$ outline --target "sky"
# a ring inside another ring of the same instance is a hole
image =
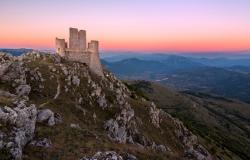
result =
[[[68,31],[69,27],[74,27],[87,30],[87,40],[99,40],[101,50],[114,51],[148,51],[152,52],[177,51],[231,51],[250,50],[250,0],[0,0],[0,48],[24,48],[47,49],[54,49],[55,37],[68,39]]]

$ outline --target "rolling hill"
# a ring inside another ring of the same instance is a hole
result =
[[[127,81],[127,86],[137,94],[144,95],[145,98],[155,102],[158,106],[175,117],[183,121],[188,128],[198,135],[203,145],[207,147],[211,153],[213,153],[217,159],[229,160],[234,159],[244,159],[246,160],[250,158],[250,104],[221,97],[198,93],[188,92],[179,93],[173,90],[155,83],[144,81]]]
[[[250,74],[245,72],[249,71],[246,66],[242,67],[226,67],[224,68],[208,66],[201,63],[196,62],[188,58],[179,56],[168,56],[168,58],[160,61],[150,61],[138,59],[126,59],[121,61],[115,62],[111,62],[103,61],[103,64],[111,71],[121,79],[147,80],[152,81],[156,81],[160,83],[178,90],[182,91],[187,90],[196,91],[228,97],[238,99],[244,101],[249,102],[250,98]]]

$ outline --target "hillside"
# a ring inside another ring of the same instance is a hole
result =
[[[208,147],[209,152],[215,155],[215,159],[231,160],[232,159],[250,159],[250,114],[250,104],[221,97],[213,96],[205,94],[190,92],[179,93],[163,86],[154,83],[143,81],[131,81],[126,84],[138,94],[143,95],[147,99],[155,102],[157,106],[158,106],[175,117],[180,119],[191,131],[197,135],[204,146]]]
[[[58,160],[74,159],[89,160],[117,159],[122,160],[171,159],[175,160],[184,159],[211,160],[212,156],[209,153],[199,142],[196,136],[185,127],[182,122],[174,118],[162,110],[158,109],[154,103],[143,98],[143,95],[133,93],[120,81],[107,71],[104,72],[104,77],[100,77],[90,72],[88,66],[83,63],[69,61],[57,55],[39,53],[34,51],[18,57],[13,56],[0,52],[0,159],[31,160],[49,159]]]
[[[176,90],[182,91],[187,90],[203,92],[209,94],[215,94],[226,97],[238,99],[242,101],[249,102],[250,96],[250,75],[247,67],[229,67],[221,68],[212,66],[208,66],[204,64],[198,62],[191,58],[184,57],[178,56],[168,56],[168,58],[160,61],[152,61],[137,59],[126,59],[121,61],[115,62],[105,62],[104,65],[117,76],[122,79],[127,80],[143,80],[156,81],[166,86],[170,86]]]

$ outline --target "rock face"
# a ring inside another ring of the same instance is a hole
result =
[[[52,159],[58,156],[58,159],[71,159],[94,160],[129,160],[144,159],[150,157],[154,159],[160,158],[165,159],[187,159],[210,160],[211,156],[203,146],[198,142],[197,137],[190,132],[183,124],[158,108],[155,104],[140,97],[139,95],[133,96],[132,92],[125,85],[109,72],[105,71],[103,76],[98,76],[90,71],[87,65],[83,63],[70,61],[57,55],[34,52],[17,57],[13,57],[7,54],[0,53],[0,157],[7,157],[4,159],[21,159],[24,151],[26,159]],[[37,150],[44,152],[36,154]],[[97,153],[93,156],[83,156],[86,155],[91,155]],[[111,149],[115,151],[104,151]],[[54,152],[49,152],[50,148]]]
[[[121,143],[125,143],[128,142],[133,143],[133,139],[132,138],[130,134],[129,136],[130,125],[132,121],[131,120],[134,116],[134,111],[129,104],[125,104],[124,108],[122,109],[120,114],[114,119],[111,119],[107,121],[104,125],[105,130],[109,131],[108,132],[109,137],[114,141]]]

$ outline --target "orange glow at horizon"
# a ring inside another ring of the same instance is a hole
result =
[[[170,36],[164,36],[164,38],[140,36],[141,35],[133,37],[99,37],[101,51],[102,50],[112,50],[145,51],[227,51],[250,50],[250,37],[238,37],[230,38],[229,36],[211,37],[200,36],[186,37],[179,35],[179,37],[174,35]],[[31,35],[27,35],[25,33],[17,35],[18,34],[10,35],[1,35],[0,40],[0,47],[13,48],[24,48],[49,49],[53,49],[56,36],[52,36],[48,34],[43,34],[39,36],[35,34]],[[64,33],[63,36],[57,36],[61,38],[66,38],[67,42],[69,37],[65,35],[68,33]],[[98,35],[94,36],[98,38]],[[88,38],[89,40],[92,38]]]
[[[250,50],[250,13],[249,9],[250,5],[250,1],[238,0],[242,3],[231,0],[205,0],[201,2],[200,0],[157,0],[157,3],[151,0],[129,0],[125,1],[109,0],[110,3],[99,0],[95,3],[91,1],[81,1],[77,0],[67,1],[52,0],[54,1],[45,0],[35,3],[31,1],[24,1],[21,3],[17,0],[8,1],[2,0],[0,3],[1,14],[0,15],[1,22],[0,27],[0,48],[23,48],[46,49],[54,49],[55,38],[65,38],[68,42],[68,31],[69,27],[75,27],[87,30],[87,38],[89,42],[91,39],[100,41],[100,50],[145,51],[225,51],[229,51]]]

